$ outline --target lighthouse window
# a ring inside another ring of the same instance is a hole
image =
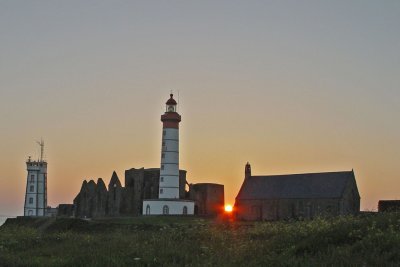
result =
[[[171,105],[170,104],[167,108],[168,112],[174,112],[175,110],[175,106]]]
[[[34,190],[34,186],[32,184],[30,187],[30,192],[33,192]]]
[[[33,204],[33,198],[29,198],[29,204]]]
[[[31,175],[31,177],[30,182],[34,182],[34,180],[35,176],[33,175]]]
[[[164,215],[168,215],[169,213],[169,207],[166,205],[164,205],[163,208],[163,213]]]

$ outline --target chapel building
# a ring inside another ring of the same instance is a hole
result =
[[[245,169],[245,178],[238,194],[235,200],[235,209],[236,218],[240,220],[275,220],[305,218],[312,218],[318,216],[352,215],[358,213],[360,209],[360,197],[355,178],[354,171],[295,174],[283,175],[257,176],[252,176],[250,164],[247,163]]]

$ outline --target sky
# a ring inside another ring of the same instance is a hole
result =
[[[182,116],[180,132],[180,168],[188,171],[187,178],[190,183],[209,182],[225,184],[225,202],[232,204],[244,178],[244,167],[247,160],[251,163],[253,175],[262,175],[354,170],[361,197],[361,210],[375,210],[379,199],[399,199],[400,147],[400,51],[400,1],[394,1],[173,1],[36,1],[0,0],[0,169],[0,215],[23,215],[26,178],[25,160],[30,156],[38,159],[40,148],[35,142],[43,138],[45,142],[45,155],[48,162],[48,204],[54,207],[61,203],[71,203],[80,189],[83,180],[102,177],[107,185],[114,169],[124,184],[124,171],[131,168],[159,167],[162,125],[160,119],[170,92],[179,93],[179,112]]]

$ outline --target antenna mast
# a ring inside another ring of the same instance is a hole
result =
[[[37,143],[41,148],[40,158],[40,162],[44,161],[43,160],[44,150],[44,142],[42,138],[40,142],[38,140]]]
[[[179,96],[179,92],[180,92],[178,89],[178,99],[177,111],[179,112],[180,101],[179,100],[180,99]]]

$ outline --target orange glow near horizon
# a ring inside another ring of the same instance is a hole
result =
[[[7,10],[0,18],[0,27],[3,41],[0,50],[1,60],[13,64],[0,64],[0,120],[2,141],[0,145],[0,216],[13,217],[23,214],[27,176],[25,160],[30,156],[36,160],[40,157],[40,148],[35,141],[44,138],[44,157],[48,162],[47,198],[49,206],[56,207],[60,204],[72,204],[84,181],[103,179],[107,187],[114,170],[125,187],[125,171],[134,168],[160,168],[163,125],[159,118],[164,113],[171,88],[178,103],[178,112],[182,117],[179,132],[179,168],[186,171],[187,183],[216,183],[224,186],[224,199],[237,212],[240,207],[234,204],[245,177],[245,162],[250,162],[253,176],[346,171],[354,170],[361,201],[361,211],[377,210],[379,200],[399,199],[400,123],[394,123],[400,115],[399,62],[392,55],[398,55],[397,43],[400,38],[394,25],[400,24],[399,4],[382,4],[377,1],[361,6],[350,1],[345,5],[349,12],[342,12],[343,4],[337,1],[329,3],[310,3],[299,8],[288,1],[229,2],[229,13],[224,2],[204,1],[184,4],[167,2],[155,4],[149,1],[126,1],[117,5],[110,1],[97,5],[94,13],[88,1],[65,1],[62,9],[50,3],[42,4],[39,9],[33,1],[7,1]],[[225,202],[217,210],[224,215],[233,215],[225,210]],[[321,20],[323,27],[315,27],[315,19]],[[371,19],[377,8],[381,16]],[[104,20],[116,15],[118,19]],[[31,33],[40,30],[40,36]]]
[[[225,209],[224,207],[225,211],[225,212],[230,213],[234,210],[233,209],[232,205],[225,205]]]

